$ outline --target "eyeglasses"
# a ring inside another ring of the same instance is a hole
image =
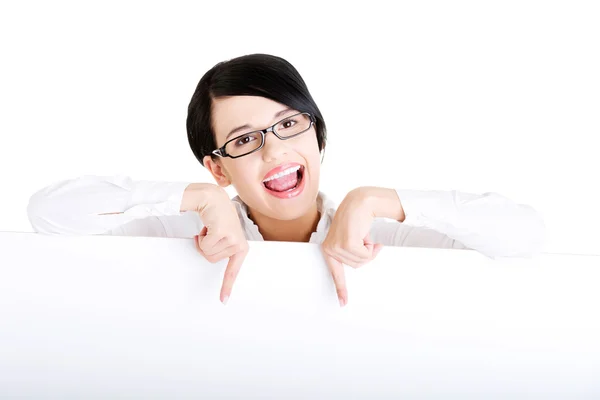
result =
[[[280,121],[268,128],[247,133],[227,141],[222,147],[213,151],[212,154],[222,157],[238,158],[250,154],[259,150],[264,146],[265,136],[268,132],[272,132],[279,140],[286,140],[297,136],[309,130],[315,122],[314,118],[307,112],[295,114]]]

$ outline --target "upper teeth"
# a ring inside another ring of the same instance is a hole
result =
[[[277,179],[283,176],[294,173],[300,169],[302,167],[300,166],[294,166],[296,167],[291,167],[266,179],[264,180],[263,181],[263,182],[267,182],[272,180]]]

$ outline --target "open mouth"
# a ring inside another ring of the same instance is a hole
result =
[[[291,192],[300,187],[303,181],[304,177],[304,166],[296,166],[298,167],[291,168],[286,171],[281,175],[277,175],[262,182],[263,186],[270,192],[281,193]]]

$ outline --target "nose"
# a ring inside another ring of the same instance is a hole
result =
[[[289,150],[288,145],[285,140],[281,140],[275,136],[271,131],[265,135],[265,142],[263,146],[262,152],[263,160],[266,162],[270,162],[274,160],[283,159],[287,154]]]

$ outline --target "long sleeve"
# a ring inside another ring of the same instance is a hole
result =
[[[120,175],[116,176],[99,176],[87,175],[74,179],[61,181],[40,190],[31,196],[27,209],[29,221],[36,232],[47,234],[80,235],[103,234],[114,231],[121,232],[112,234],[134,235],[138,234],[152,236],[170,236],[169,231],[159,219],[159,216],[179,216],[184,191],[190,183],[177,182],[134,181],[129,177]],[[128,225],[132,227],[129,234],[122,228]],[[100,215],[108,213],[118,213],[120,214]]]
[[[498,193],[485,193],[481,195],[454,191],[421,191],[396,189],[406,217],[402,223],[393,223],[379,224],[379,238],[387,244],[397,246],[456,248],[466,248],[476,250],[489,257],[529,257],[542,251],[545,239],[545,227],[542,217],[530,206],[516,203]]]

